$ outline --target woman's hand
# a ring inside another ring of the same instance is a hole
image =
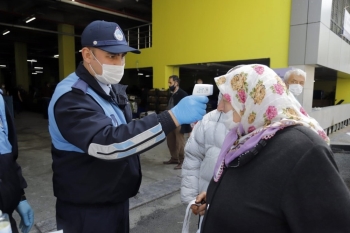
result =
[[[204,215],[206,210],[206,192],[201,192],[196,198],[196,204],[195,204],[191,206],[191,211],[192,209],[193,214],[198,215]]]

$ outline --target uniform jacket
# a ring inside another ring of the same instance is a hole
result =
[[[182,169],[181,196],[182,202],[187,203],[195,199],[198,194],[206,190],[213,175],[215,165],[223,143],[228,130],[225,125],[221,121],[221,112],[214,110],[204,116],[202,120],[197,122],[193,129],[192,133],[185,146],[185,157]]]
[[[27,184],[22,175],[21,167],[16,162],[18,155],[17,137],[16,134],[13,118],[4,102],[2,95],[0,95],[0,129],[1,133],[0,140],[0,204],[0,210],[6,213],[11,214],[15,210],[19,203],[21,199],[21,197],[24,193],[23,189],[27,187]]]
[[[189,95],[185,92],[185,91],[180,88],[179,88],[177,92],[173,93],[171,97],[169,98],[173,98],[174,104],[175,107],[181,100],[183,98]],[[190,124],[183,124],[182,126],[181,124],[181,129],[180,131],[182,134],[191,132],[192,130]]]
[[[242,232],[297,233],[314,232],[321,233],[340,232],[350,232],[350,193],[339,173],[330,148],[320,137],[305,126],[292,126],[279,131],[270,139],[265,141],[261,140],[258,145],[231,162],[228,167],[224,169],[222,176],[218,182],[211,181],[207,193],[207,208],[201,228],[201,233],[216,232]]]
[[[167,133],[176,128],[167,111],[157,115],[151,114],[139,120],[133,121],[130,105],[125,92],[126,86],[117,84],[112,86],[115,94],[107,95],[95,79],[85,68],[81,62],[76,71],[58,84],[49,106],[49,120],[51,137],[55,138],[52,145],[54,195],[62,201],[75,204],[105,204],[123,202],[137,193],[141,182],[141,173],[139,157],[139,153],[149,149],[160,143],[164,140]],[[80,84],[75,83],[70,90],[65,93],[59,90],[67,88],[68,82],[76,77]],[[116,110],[113,116],[106,115],[106,102]],[[59,130],[52,130],[56,125]],[[57,143],[59,140],[63,144]]]

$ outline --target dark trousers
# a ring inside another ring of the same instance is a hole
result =
[[[181,133],[181,126],[178,126],[178,127],[167,135],[167,143],[171,156],[171,160],[176,161],[177,161],[180,163],[182,163],[184,159],[184,147],[185,143],[184,134]]]
[[[56,212],[57,230],[63,230],[64,233],[94,233],[98,232],[109,233],[129,233],[129,200],[122,203],[106,205],[75,205],[66,203],[61,201],[57,199],[56,204]]]
[[[15,220],[12,216],[11,214],[10,216],[10,220],[12,231],[12,233],[19,233],[18,230],[17,225]]]
[[[22,104],[19,100],[15,100],[13,101],[14,109],[15,113],[18,114],[22,111]]]
[[[42,103],[42,109],[43,117],[44,119],[48,119],[48,108],[51,98],[47,97],[43,97],[41,101]]]

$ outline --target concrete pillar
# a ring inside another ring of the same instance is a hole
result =
[[[16,75],[16,83],[17,85],[21,85],[24,90],[29,91],[29,82],[30,84],[28,73],[27,54],[27,45],[24,43],[19,42],[15,42],[15,55]]]
[[[58,36],[58,40],[59,62],[59,80],[63,79],[71,73],[75,71],[76,67],[75,56],[75,45],[74,30],[74,26],[65,24],[59,24],[58,27],[58,31],[61,33],[65,33],[63,34],[59,34]]]
[[[309,113],[312,111],[313,94],[314,88],[314,82],[315,68],[314,66],[306,65],[299,65],[297,66],[293,66],[293,68],[297,68],[303,70],[305,73],[306,71],[306,82],[305,82],[303,91],[300,95],[296,97],[305,110]]]
[[[153,67],[153,87],[156,88],[163,88],[167,89],[168,87],[168,82],[169,76],[174,75],[180,76],[179,75],[179,67],[177,66],[166,66],[164,67],[157,66]],[[180,77],[179,77],[180,79],[182,78]],[[180,85],[181,87],[181,82]]]

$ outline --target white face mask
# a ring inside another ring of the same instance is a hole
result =
[[[221,117],[220,123],[221,121],[226,127],[226,128],[230,130],[237,126],[238,123],[235,123],[233,120],[233,115],[234,111],[232,110],[231,110],[226,113],[222,112]]]
[[[89,65],[90,67],[95,74],[95,78],[102,83],[107,84],[118,84],[121,80],[123,76],[125,63],[122,65],[113,65],[101,64],[94,55],[91,51],[90,51],[93,56],[96,60],[102,67],[102,74],[100,75],[95,72],[90,63]]]
[[[296,96],[300,95],[302,93],[303,89],[303,87],[299,84],[290,84],[289,87],[289,91],[295,95]]]

